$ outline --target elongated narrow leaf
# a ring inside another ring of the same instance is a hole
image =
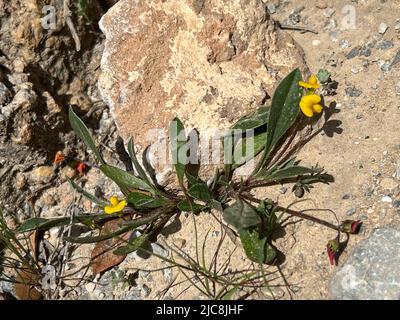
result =
[[[138,209],[147,209],[158,208],[166,205],[170,202],[162,198],[157,198],[138,192],[128,193],[128,202]]]
[[[233,296],[234,297],[236,293],[240,291],[240,288],[237,286],[234,287],[228,291],[222,296],[221,300],[233,300]]]
[[[188,193],[189,195],[195,199],[204,201],[206,202],[212,199],[212,195],[209,189],[206,184],[201,183],[197,183],[189,188]]]
[[[17,233],[21,233],[36,230],[46,230],[54,227],[58,227],[62,226],[67,225],[71,222],[71,217],[62,217],[60,218],[47,219],[45,218],[32,218],[23,223],[16,231]],[[110,217],[107,215],[96,215],[74,216],[71,223],[84,223],[92,221],[95,219],[99,221],[103,218]]]
[[[271,173],[268,173],[268,171],[260,171],[256,176],[257,178],[261,178],[267,182],[268,181],[278,181],[291,178],[295,178],[304,175],[309,174],[313,174],[322,172],[323,169],[319,168],[316,169],[299,166],[295,166],[286,168],[278,170],[277,170]]]
[[[234,125],[231,129],[239,129],[243,130],[254,129],[262,126],[267,124],[270,110],[270,107],[267,107],[263,106],[265,107],[260,107],[254,114],[250,115],[248,115],[242,118],[236,123]]]
[[[275,91],[272,101],[267,127],[267,142],[263,159],[263,162],[265,162],[274,146],[292,126],[296,120],[300,111],[299,104],[301,98],[302,90],[298,83],[302,78],[300,70],[296,69],[283,79]]]
[[[74,189],[79,193],[81,194],[90,200],[94,203],[96,203],[99,207],[104,208],[108,203],[108,202],[102,199],[98,198],[90,193],[86,191],[72,180],[68,178],[68,180],[72,187]]]
[[[151,192],[153,191],[153,188],[144,181],[137,177],[123,170],[113,166],[107,165],[102,165],[100,168],[103,173],[117,184],[123,191],[127,192],[132,191],[135,189],[139,189]]]
[[[277,254],[275,249],[267,242],[267,238],[261,236],[255,228],[247,228],[238,230],[241,241],[246,254],[249,259],[257,263],[270,263],[275,259]]]
[[[185,133],[185,129],[183,123],[177,118],[171,121],[169,133],[171,148],[172,155],[172,159],[175,167],[180,184],[182,184],[185,173],[186,164],[182,160],[182,148],[186,148],[185,147],[187,140]]]
[[[235,147],[234,152],[233,163],[233,170],[239,167],[245,163],[258,155],[265,147],[267,140],[267,132],[262,132],[250,138],[245,138],[238,142],[238,143]],[[246,157],[242,156],[247,154],[247,143],[252,143],[254,147],[254,152]]]
[[[255,209],[244,201],[239,200],[224,210],[223,217],[225,221],[233,226],[237,229],[247,228],[253,226],[257,225],[261,223],[261,219]]]
[[[84,123],[74,112],[71,106],[69,109],[69,119],[71,126],[75,132],[93,152],[96,156],[98,160],[101,164],[105,164],[105,162],[102,157],[95,144],[90,134],[88,129]]]
[[[145,217],[136,219],[125,224],[124,224],[122,228],[115,232],[106,235],[102,235],[94,237],[65,237],[64,240],[65,240],[72,243],[94,243],[112,238],[126,233],[127,232],[132,230],[140,226],[150,223],[159,217],[161,213],[156,213],[158,214],[153,214]]]
[[[204,183],[198,176],[196,177],[192,175],[188,172],[187,173],[187,170],[185,174],[188,181],[190,185],[194,185],[200,183]]]
[[[150,186],[152,186],[152,184],[149,178],[146,173],[146,172],[140,164],[137,158],[134,148],[134,144],[132,139],[130,139],[128,145],[128,152],[131,158],[133,164],[140,178],[144,181]]]
[[[125,246],[122,246],[113,251],[114,254],[118,256],[122,255],[123,256],[136,251],[143,247],[147,242],[150,236],[150,234],[144,234],[140,236],[129,241],[129,244]]]

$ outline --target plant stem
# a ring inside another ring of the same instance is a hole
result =
[[[332,229],[336,231],[339,231],[339,227],[333,224],[328,222],[301,212],[285,208],[280,206],[276,206],[275,208],[279,211],[281,211],[285,212],[290,215],[294,216],[307,220],[312,221],[316,223],[324,226],[328,228]],[[260,203],[262,201],[258,199],[249,195],[247,195],[241,194],[242,197],[253,202]]]

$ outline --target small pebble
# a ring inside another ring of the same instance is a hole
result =
[[[391,70],[391,63],[388,61],[382,60],[378,60],[378,65],[383,72],[387,72]]]
[[[383,40],[379,42],[376,46],[376,48],[380,49],[381,50],[386,50],[392,48],[394,45],[392,41],[387,40]]]
[[[399,62],[400,64],[400,50],[399,50],[394,57],[390,64],[390,67],[392,67],[398,64]]]
[[[281,187],[279,190],[280,193],[282,194],[286,194],[286,193],[288,190],[288,188],[286,187]]]
[[[346,213],[347,216],[351,216],[355,214],[356,212],[356,208],[353,208],[349,209]]]
[[[317,4],[316,5],[317,8],[320,9],[326,9],[327,7],[327,2],[324,0],[318,0]]]
[[[400,81],[396,83],[395,87],[395,91],[397,95],[400,95]]]
[[[313,40],[312,43],[313,46],[317,46],[320,45],[321,41],[319,40]]]
[[[151,243],[151,248],[154,253],[160,256],[167,258],[169,255],[169,251],[162,246],[156,243]]]
[[[211,233],[212,237],[219,237],[220,233],[218,230],[216,230],[212,231],[212,235]]]
[[[270,3],[267,5],[267,8],[270,14],[272,14],[276,13],[276,6],[274,4]]]
[[[392,202],[392,198],[389,196],[386,196],[382,197],[381,201],[385,203],[391,203]]]
[[[315,222],[310,220],[307,220],[306,224],[309,226],[314,226],[315,224]]]
[[[390,178],[385,178],[380,182],[380,186],[385,190],[392,190],[398,187],[398,183],[392,179]]]
[[[354,74],[358,74],[358,73],[362,72],[363,69],[361,68],[351,68],[351,72]]]
[[[400,209],[400,200],[396,200],[393,202],[393,206],[398,209],[399,207]]]
[[[362,91],[353,86],[352,87],[348,87],[345,89],[346,95],[350,96],[351,97],[357,97],[361,96],[362,92]]]
[[[335,10],[331,8],[329,8],[325,10],[323,14],[324,14],[324,16],[328,18],[332,17],[335,12]]]
[[[341,40],[340,40],[339,44],[341,48],[345,49],[349,47],[349,43],[348,40],[343,39]]]
[[[400,163],[398,163],[397,166],[395,174],[395,178],[398,179],[400,179]]]
[[[381,23],[379,26],[378,30],[380,34],[385,34],[388,29],[388,27],[385,23]]]

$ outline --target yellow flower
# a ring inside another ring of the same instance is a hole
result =
[[[320,88],[320,83],[319,85],[318,80],[316,76],[317,75],[311,75],[308,80],[308,82],[300,81],[299,84],[302,87],[309,89],[316,89]]]
[[[309,117],[313,117],[314,113],[314,112],[319,113],[321,113],[323,107],[320,103],[322,99],[319,95],[313,94],[309,94],[311,95],[306,95],[302,97],[299,105],[300,105],[301,110],[304,114],[305,116]]]
[[[113,196],[110,199],[110,206],[106,206],[105,205],[104,210],[106,214],[111,214],[120,212],[124,209],[126,205],[126,201],[125,200],[121,200],[121,202],[117,197]]]

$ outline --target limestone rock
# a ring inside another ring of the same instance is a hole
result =
[[[29,178],[32,183],[44,184],[50,182],[54,175],[54,171],[52,167],[50,166],[42,166],[37,168],[36,168],[30,173]]]
[[[306,71],[302,52],[290,36],[275,29],[274,23],[268,14],[264,3],[260,0],[152,0],[145,1],[130,0],[120,0],[102,19],[99,25],[107,37],[101,65],[102,73],[99,80],[99,87],[103,98],[110,107],[122,135],[126,138],[132,136],[140,146],[144,147],[151,142],[146,139],[147,130],[155,128],[165,129],[176,115],[183,121],[186,127],[196,127],[200,132],[207,128],[227,128],[241,117],[265,103],[273,92],[278,80],[297,66]]]
[[[381,300],[392,299],[396,300],[400,299],[400,231],[388,228],[383,228],[375,230],[369,238],[356,247],[346,263],[341,267],[331,281],[330,290],[332,298],[337,299],[357,299],[355,300],[376,299]]]

